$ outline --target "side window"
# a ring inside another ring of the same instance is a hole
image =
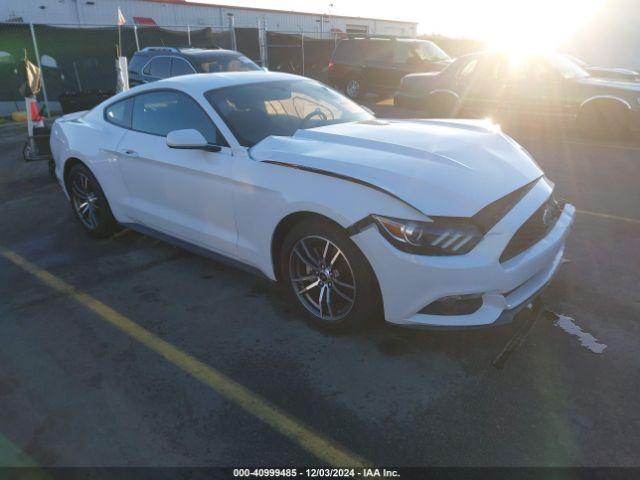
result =
[[[129,98],[117,102],[105,108],[105,119],[109,122],[118,126],[129,129],[131,126],[133,98]]]
[[[336,63],[353,64],[361,64],[363,60],[363,47],[365,42],[361,40],[343,40],[338,44],[332,60]]]
[[[393,63],[398,64],[405,64],[409,63],[409,59],[411,55],[411,44],[404,42],[395,42],[393,56]]]
[[[394,43],[390,40],[371,40],[366,42],[366,55],[367,63],[377,64],[384,63],[389,63],[393,61]]]
[[[184,75],[196,73],[193,68],[186,60],[179,58],[176,57],[172,58],[171,71],[171,77]]]
[[[139,73],[141,73],[141,70],[148,60],[146,56],[134,54],[133,58],[132,58],[128,68],[130,72]]]
[[[457,75],[457,82],[462,83],[470,80],[475,73],[478,65],[478,58],[469,61],[460,69]]]
[[[134,102],[132,128],[138,131],[155,135],[165,136],[171,131],[183,129],[197,129],[209,143],[224,146],[229,146],[217,130],[213,122],[193,99],[184,94],[171,91],[157,91],[137,95]]]
[[[153,59],[145,69],[144,73],[153,77],[160,78],[167,78],[170,76],[171,64],[171,58],[167,57],[158,57]]]

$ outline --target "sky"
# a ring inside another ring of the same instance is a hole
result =
[[[197,0],[202,2],[342,15],[387,18],[402,20],[418,21],[418,33],[436,33],[450,36],[479,39],[494,44],[513,42],[525,42],[529,44],[536,39],[545,43],[558,44],[565,40],[584,23],[595,16],[606,6],[607,0],[415,0],[386,0],[382,1],[360,0],[236,0]]]

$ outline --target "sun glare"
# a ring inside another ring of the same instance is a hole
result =
[[[601,0],[540,0],[531,2],[519,1],[499,2],[499,8],[487,27],[487,33],[485,38],[490,48],[507,52],[516,58],[534,53],[541,53],[555,50],[571,37],[577,30],[594,16],[605,2]]]

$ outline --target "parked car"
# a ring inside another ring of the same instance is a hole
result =
[[[594,77],[613,79],[628,81],[640,82],[640,73],[631,69],[621,68],[610,68],[593,66],[578,58],[570,55],[565,55],[565,56],[575,62],[591,75]]]
[[[459,58],[442,72],[433,74],[417,74],[406,76],[401,83],[400,89],[395,96],[395,105],[402,107],[424,107],[430,116],[441,117],[457,116],[468,117],[490,117],[502,120],[522,119],[547,121],[552,118],[575,124],[585,131],[612,136],[617,136],[640,124],[640,83],[615,81],[593,77],[574,62],[559,54],[533,56],[516,61],[506,55],[495,53],[476,53]]]
[[[337,44],[328,67],[328,82],[341,90],[350,98],[356,99],[366,93],[391,94],[397,89],[402,78],[409,73],[420,72],[439,71],[451,62],[451,58],[433,42],[424,40],[370,37],[372,38],[351,38],[342,40]]]
[[[166,78],[195,73],[212,73],[234,71],[247,71],[260,70],[261,68],[251,60],[239,52],[220,49],[211,49],[164,47],[147,47],[134,54],[129,64],[129,79],[131,87],[137,85]]]
[[[194,75],[163,80],[121,93],[84,114],[73,113],[54,122],[51,143],[57,177],[82,227],[93,237],[108,237],[122,225],[211,256],[222,256],[284,284],[291,299],[316,325],[337,329],[357,326],[382,312],[388,322],[409,326],[461,327],[507,323],[545,287],[561,265],[565,242],[576,209],[555,199],[554,186],[522,147],[486,122],[434,120],[379,120],[334,90],[314,80],[275,72],[236,72],[223,75]]]

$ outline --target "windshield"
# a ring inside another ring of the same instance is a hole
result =
[[[234,134],[240,144],[249,148],[270,135],[283,136],[291,136],[299,129],[305,129],[340,123],[371,119],[374,117],[355,103],[331,89],[313,80],[300,79],[248,84],[224,88],[208,92],[205,96]]]
[[[217,55],[210,57],[200,58],[196,59],[199,66],[199,71],[203,73],[213,73],[235,71],[253,71],[260,70],[260,67],[247,57],[242,55]]]
[[[590,75],[580,66],[574,61],[563,55],[549,55],[549,62],[555,70],[565,78],[569,79],[572,78],[584,78]]]
[[[441,49],[434,43],[425,41],[426,42],[415,42],[415,53],[419,56],[421,60],[428,61],[448,61],[452,59]]]

